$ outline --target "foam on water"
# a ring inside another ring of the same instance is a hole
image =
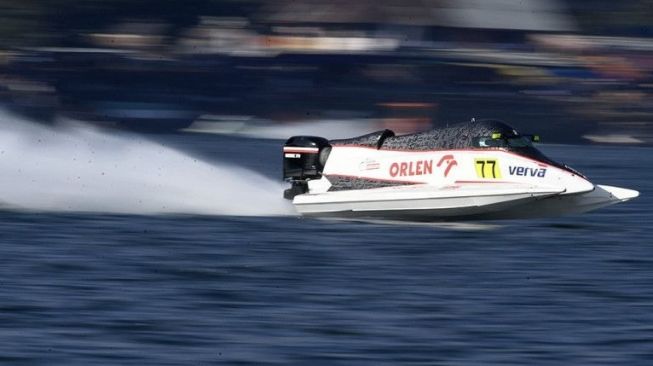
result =
[[[73,123],[66,123],[62,126],[50,127],[35,124],[4,112],[0,112],[0,207],[6,208],[45,211],[78,211],[143,214],[162,213],[212,214],[221,215],[284,215],[293,213],[291,205],[281,198],[283,187],[282,182],[274,181],[252,171],[224,163],[209,163],[135,135],[120,133],[111,133]]]

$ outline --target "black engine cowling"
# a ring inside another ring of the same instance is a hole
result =
[[[322,137],[308,136],[293,136],[286,141],[283,150],[284,155],[283,172],[283,179],[291,182],[292,187],[284,192],[285,199],[291,199],[296,195],[308,192],[308,180],[321,178],[322,172],[326,163],[331,147],[328,140]]]

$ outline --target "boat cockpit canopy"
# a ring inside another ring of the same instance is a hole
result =
[[[396,136],[389,130],[378,131],[373,133],[349,139],[331,140],[331,144],[336,146],[340,145],[370,147],[382,150],[436,150],[482,148],[523,148],[532,147],[532,143],[539,140],[536,136],[526,135],[521,135],[514,129],[505,123],[494,120],[474,120],[474,121],[437,128],[427,131],[412,134]]]
[[[484,148],[492,148],[511,147],[520,148],[533,146],[533,142],[540,142],[540,139],[538,135],[518,135],[510,137],[504,137],[499,133],[494,133],[490,136],[476,137],[472,140],[473,147]]]

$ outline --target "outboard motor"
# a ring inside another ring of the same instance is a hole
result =
[[[293,136],[286,141],[283,148],[284,155],[283,170],[283,174],[284,180],[289,181],[292,187],[284,191],[284,198],[289,199],[293,199],[296,195],[308,192],[308,181],[314,179],[320,179],[330,151],[331,147],[328,140],[322,137],[306,136]]]

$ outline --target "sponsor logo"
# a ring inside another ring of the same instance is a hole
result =
[[[399,177],[414,176],[429,175],[433,175],[433,167],[434,161],[432,160],[422,160],[406,162],[395,162],[390,165],[389,173],[391,177]],[[439,161],[436,166],[436,167],[444,169],[444,177],[447,177],[451,170],[458,165],[453,155],[444,155]]]
[[[391,164],[389,172],[391,177],[395,177],[414,176],[432,174],[433,170],[433,160],[421,160],[417,161],[405,162],[398,163],[396,162]]]
[[[474,159],[477,176],[478,178],[493,179],[501,179],[501,172],[498,160],[496,159],[476,158],[478,159]]]
[[[450,171],[453,167],[458,165],[456,160],[455,160],[454,156],[449,154],[442,157],[436,166],[440,167],[444,164],[446,164],[446,167],[444,172],[444,176],[447,177]]]
[[[301,154],[295,153],[285,153],[284,156],[286,158],[301,158]]]
[[[509,174],[517,176],[536,177],[542,178],[545,177],[547,170],[546,168],[534,168],[519,166],[509,166]]]
[[[367,158],[359,164],[359,170],[362,171],[376,170],[380,168],[380,164],[378,161],[371,159]]]
[[[319,148],[315,147],[302,147],[284,146],[283,148],[283,152],[286,153],[301,153],[316,154],[319,152]]]

